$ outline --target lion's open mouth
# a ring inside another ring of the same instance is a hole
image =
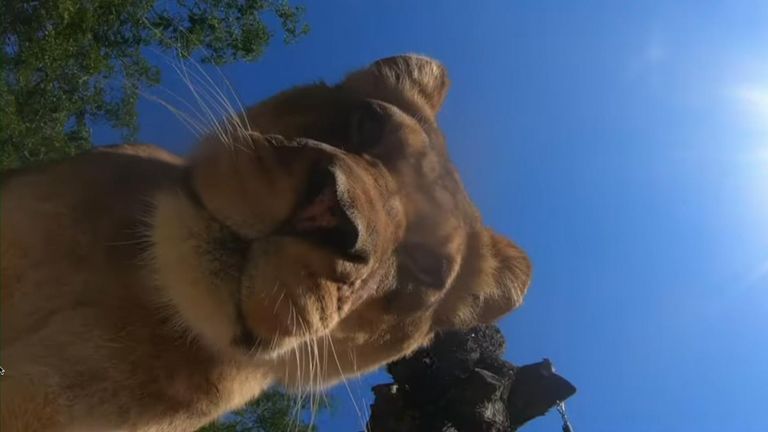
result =
[[[274,234],[298,237],[332,250],[339,255],[342,259],[354,262],[365,262],[367,258],[366,254],[357,248],[360,233],[358,228],[339,198],[340,193],[334,172],[328,167],[314,169],[308,179],[308,184],[303,196],[292,215]]]

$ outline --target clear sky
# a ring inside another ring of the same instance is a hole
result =
[[[576,431],[765,431],[768,381],[768,82],[768,1],[742,1],[398,1],[319,0],[306,2],[312,33],[293,46],[273,45],[260,63],[228,66],[222,70],[246,105],[290,86],[320,79],[331,81],[378,58],[413,51],[436,57],[446,64],[454,84],[440,117],[454,159],[471,194],[490,225],[518,241],[529,253],[535,265],[534,281],[523,308],[500,322],[508,341],[507,359],[519,364],[551,358],[559,371],[579,388],[567,406]],[[141,139],[184,153],[194,145],[194,136],[171,114],[152,102],[141,102]],[[321,418],[322,431],[354,432],[362,429],[346,389],[340,389],[336,414]],[[349,387],[359,410],[371,403],[370,384],[388,379],[378,373]],[[525,427],[528,432],[561,430],[556,416],[552,414]],[[176,92],[183,88],[177,76],[166,68],[164,83]],[[115,138],[101,129],[96,136],[101,144]]]

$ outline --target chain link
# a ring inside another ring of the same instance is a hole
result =
[[[574,432],[573,428],[569,420],[566,412],[565,403],[563,402],[558,402],[556,405],[556,409],[560,416],[562,421],[562,432]]]

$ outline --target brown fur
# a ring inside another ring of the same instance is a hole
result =
[[[0,380],[1,431],[173,431],[194,429],[255,397],[270,385],[280,384],[299,391],[316,390],[349,376],[372,370],[427,343],[435,331],[493,321],[521,304],[530,279],[530,264],[521,249],[484,227],[448,158],[435,118],[448,90],[446,70],[434,60],[417,56],[399,56],[378,61],[335,86],[321,84],[291,89],[251,108],[238,120],[242,127],[206,137],[197,152],[186,161],[153,146],[129,145],[102,149],[49,166],[5,174],[2,184],[2,324],[0,362],[7,372]],[[304,201],[309,188],[324,178],[330,186]],[[353,234],[347,244],[337,244],[342,227]],[[312,237],[325,228],[336,230],[330,238]]]

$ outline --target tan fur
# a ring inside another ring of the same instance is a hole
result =
[[[250,126],[204,138],[197,152],[185,161],[153,146],[130,145],[101,149],[52,165],[5,174],[2,181],[1,248],[2,339],[0,363],[8,372],[0,379],[1,431],[191,431],[278,383],[297,391],[317,390],[341,379],[372,370],[429,342],[435,331],[493,321],[521,304],[530,279],[530,265],[523,252],[512,243],[484,227],[448,158],[435,118],[448,90],[447,74],[439,63],[423,56],[399,56],[378,61],[333,87],[320,84],[292,89],[248,109],[238,121]],[[306,202],[309,187],[323,177],[330,186]],[[330,238],[310,237],[327,228],[340,235]],[[351,243],[336,244],[351,229]]]

